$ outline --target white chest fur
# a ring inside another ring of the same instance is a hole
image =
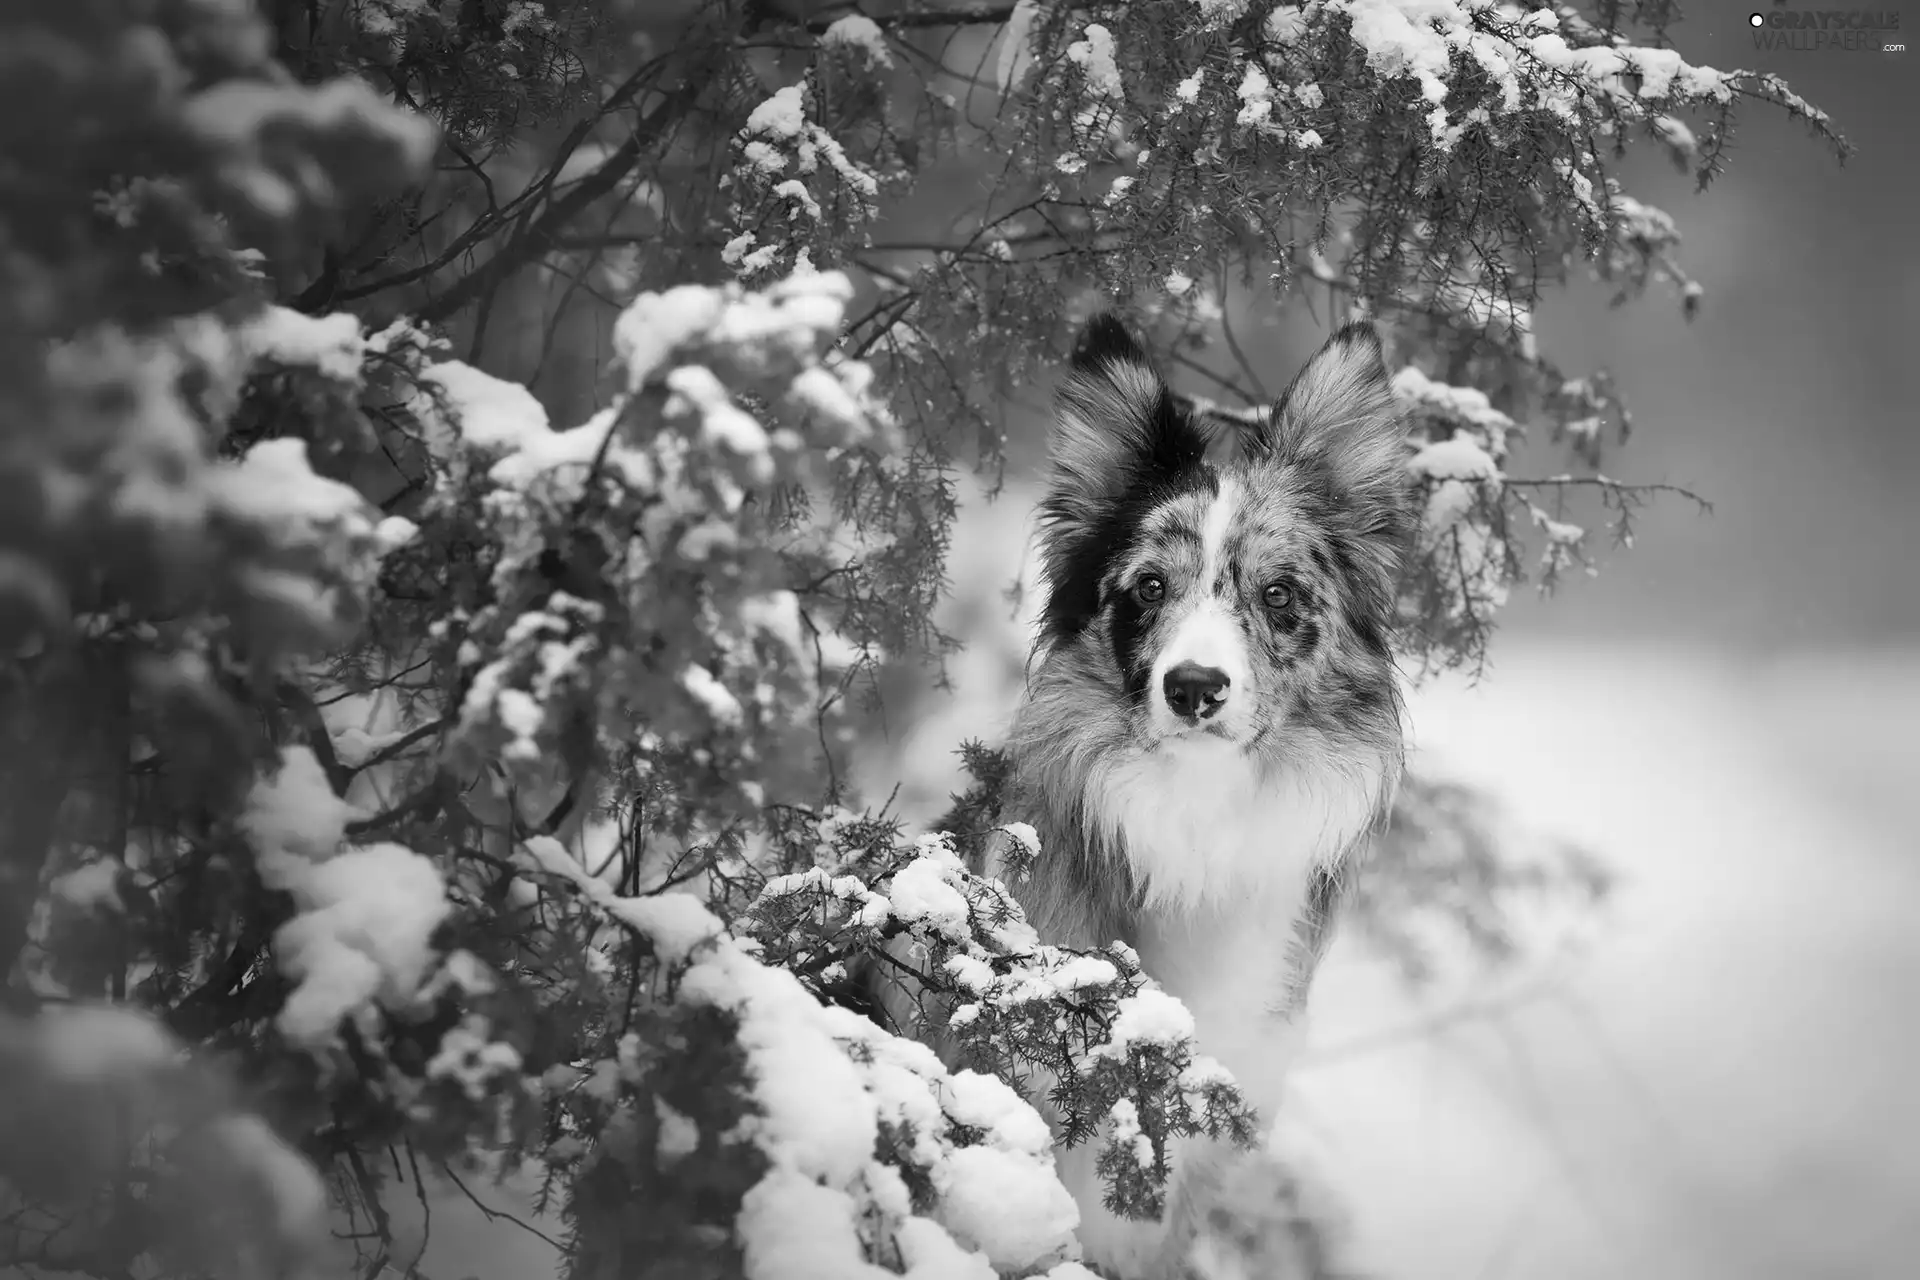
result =
[[[1134,876],[1145,888],[1137,942],[1146,973],[1189,1006],[1196,1019],[1200,1050],[1225,1064],[1266,1119],[1277,1100],[1292,1035],[1280,1008],[1292,991],[1292,965],[1313,871],[1338,859],[1372,819],[1381,781],[1380,769],[1332,769],[1316,774],[1272,771],[1227,742],[1205,739],[1172,743],[1116,762],[1096,781],[1087,811],[1124,847]]]
[[[1146,885],[1149,911],[1193,912],[1264,894],[1304,880],[1311,869],[1338,857],[1370,820],[1381,783],[1380,769],[1329,769],[1323,772],[1265,771],[1258,759],[1217,738],[1165,742],[1156,750],[1121,757],[1090,779],[1088,811],[1107,838],[1121,836],[1134,877]]]

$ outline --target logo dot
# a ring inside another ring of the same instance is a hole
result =
[[[1763,14],[1758,12],[1750,13],[1749,22],[1750,26],[1757,28],[1763,26],[1765,20]]]

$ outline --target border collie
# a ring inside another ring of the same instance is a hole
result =
[[[1277,1107],[1308,982],[1324,948],[1343,872],[1385,817],[1404,762],[1403,716],[1388,639],[1410,518],[1405,434],[1371,325],[1343,327],[1305,365],[1271,413],[1215,465],[1205,429],[1177,403],[1120,321],[1105,314],[1087,326],[1056,406],[1050,481],[1039,512],[1046,597],[1030,686],[1010,736],[1015,775],[1006,810],[1038,828],[1043,852],[1017,894],[1043,940],[1072,947],[1127,941],[1149,975],[1194,1012],[1200,1050],[1227,1066],[1266,1125]],[[1268,1157],[1195,1139],[1175,1150],[1166,1213],[1159,1223],[1127,1222],[1104,1208],[1092,1143],[1061,1153],[1061,1173],[1081,1205],[1085,1261],[1126,1280],[1284,1275],[1290,1233]],[[1247,1222],[1250,1191],[1275,1187],[1270,1223]]]

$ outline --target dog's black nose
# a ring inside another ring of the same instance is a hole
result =
[[[1219,669],[1191,663],[1183,663],[1169,670],[1163,679],[1163,690],[1166,701],[1175,714],[1187,719],[1203,719],[1213,716],[1224,703],[1229,681],[1227,674]]]

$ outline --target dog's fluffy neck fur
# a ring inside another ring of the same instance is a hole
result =
[[[1317,878],[1337,878],[1348,855],[1379,824],[1402,766],[1398,745],[1375,751],[1301,727],[1252,751],[1215,739],[1142,745],[1113,715],[1114,704],[1072,650],[1044,655],[1011,733],[1021,811],[1038,817],[1044,852],[1021,895],[1041,936],[1071,945],[1100,945],[1118,938],[1140,951],[1146,971],[1183,1000],[1204,1000],[1208,983],[1247,989],[1232,976],[1241,967],[1263,985],[1254,1006],[1239,1005],[1239,1016],[1296,1011],[1320,943],[1322,904],[1312,901]],[[1203,1025],[1202,1045],[1215,1043]]]
[[[1174,923],[1301,897],[1314,871],[1334,872],[1382,819],[1401,769],[1399,743],[1376,749],[1333,739],[1308,726],[1289,728],[1250,751],[1217,739],[1142,744],[1124,721],[1111,679],[1072,647],[1042,654],[1010,736],[1019,811],[1036,815],[1052,837],[1028,887],[1043,935],[1065,943],[1055,930],[1065,928],[1077,945],[1098,945],[1119,936],[1132,944],[1140,922]]]

